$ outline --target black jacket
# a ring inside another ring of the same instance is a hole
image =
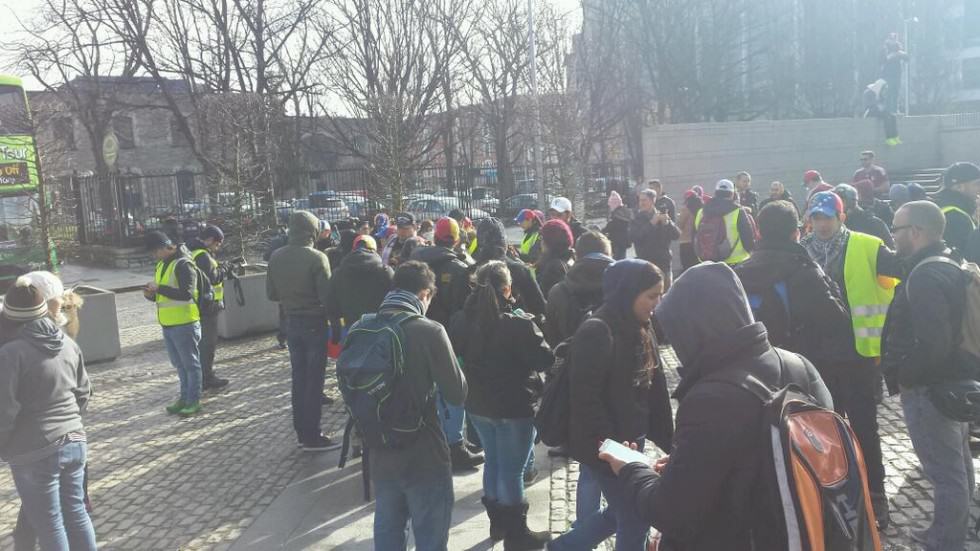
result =
[[[790,328],[788,332],[792,340],[777,343],[780,347],[803,355],[821,369],[836,367],[839,360],[849,357],[838,352],[853,347],[853,341],[850,317],[838,287],[809,256],[802,246],[794,242],[777,243],[761,240],[749,259],[733,268],[748,294],[758,294],[781,282],[786,284],[788,299]],[[770,328],[768,333],[781,335],[787,333],[786,328]]]
[[[462,309],[471,291],[469,266],[466,262],[467,256],[442,246],[425,246],[416,248],[412,253],[411,259],[424,262],[432,269],[436,276],[437,292],[426,314],[428,318],[438,322],[447,327],[453,315]]]
[[[754,216],[758,216],[759,208],[758,194],[754,190],[748,189],[743,192],[741,191],[737,192],[740,205],[749,209]]]
[[[552,288],[558,283],[563,280],[572,266],[574,253],[570,249],[557,254],[548,251],[544,252],[538,262],[535,269],[537,281],[543,296],[547,296]]]
[[[162,261],[162,269],[161,273],[165,273],[169,266],[173,262],[180,262],[174,267],[174,272],[178,287],[172,287],[161,284],[158,288],[157,293],[169,299],[177,301],[189,301],[193,300],[194,293],[197,288],[197,275],[196,271],[192,269],[193,264],[185,248],[181,245],[170,259]],[[155,302],[155,297],[146,297],[148,301]]]
[[[775,199],[768,197],[762,201],[759,205],[759,210],[756,216],[769,204],[775,201],[780,200],[786,201],[792,204],[799,214],[799,207],[796,203],[791,194],[787,189],[779,199]]]
[[[555,285],[548,294],[547,309],[544,328],[545,337],[550,345],[554,347],[573,335],[584,319],[583,314],[597,310],[603,301],[602,279],[604,271],[610,263],[608,258],[586,257],[577,261],[570,269],[564,280]]]
[[[658,529],[674,551],[738,551],[787,549],[785,526],[771,468],[765,469],[770,452],[765,439],[762,402],[748,391],[733,384],[711,379],[729,369],[744,369],[773,387],[794,381],[824,406],[832,407],[830,395],[813,366],[804,361],[802,370],[783,363],[768,342],[764,326],[753,322],[745,298],[732,271],[720,262],[695,266],[677,280],[658,308],[656,313],[682,364],[680,384],[676,393],[679,403],[670,460],[661,476],[639,463],[626,465],[617,478],[639,517]]]
[[[504,261],[507,265],[512,277],[512,292],[516,307],[540,319],[545,313],[545,299],[536,279],[527,265],[522,262],[502,253],[496,258],[489,259]],[[488,260],[484,260],[469,269],[474,274],[476,269]]]
[[[658,212],[664,212],[669,215],[672,221],[676,222],[677,213],[676,212],[676,205],[673,199],[665,195],[660,194],[655,203],[655,207]]]
[[[890,391],[897,392],[899,386],[912,388],[942,382],[976,377],[979,373],[977,361],[959,349],[962,322],[966,303],[966,279],[959,268],[939,262],[923,265],[896,287],[894,299],[889,309],[883,334],[883,354],[882,365]],[[932,256],[954,257],[942,242],[926,248],[908,259],[907,265],[910,270],[925,258]]]
[[[196,265],[213,286],[227,281],[229,275],[233,273],[235,266],[229,263],[218,263],[216,268],[212,262],[213,256],[204,244],[198,238],[194,238],[187,242],[187,246],[192,254],[198,250],[204,250],[205,252],[199,255],[194,260]],[[217,307],[220,308],[222,305],[218,303]]]
[[[332,327],[339,329],[333,332],[335,341],[340,337],[341,317],[349,328],[365,314],[376,312],[392,285],[393,270],[383,264],[378,254],[368,250],[360,249],[345,256],[330,281],[330,289],[326,306]]]
[[[890,226],[872,212],[859,207],[848,210],[845,223],[846,227],[852,231],[863,233],[877,237],[882,240],[889,249],[895,249],[894,240],[890,230]]]
[[[672,256],[671,243],[680,238],[680,231],[676,224],[670,219],[665,224],[653,225],[650,220],[658,213],[641,211],[636,213],[630,224],[630,237],[635,247],[636,257],[653,263],[665,271],[670,270]]]
[[[974,198],[955,190],[944,188],[932,196],[934,200],[940,208],[956,207],[965,212],[966,215],[955,211],[945,213],[946,219],[946,226],[944,234],[944,240],[952,248],[964,254],[968,247],[975,229],[972,218],[975,214],[977,206]]]
[[[576,218],[572,217],[568,224],[572,232],[573,236],[573,245],[577,242],[579,237],[587,231],[588,231],[586,227]]]
[[[736,204],[733,199],[714,196],[703,208],[702,221],[704,216],[724,216],[741,207],[743,211],[739,217],[737,222],[738,238],[744,248],[747,252],[752,252],[755,247],[755,224],[751,214],[745,209]],[[733,235],[729,240],[732,244],[736,243]],[[697,239],[697,229],[695,229],[695,242]]]
[[[598,459],[598,445],[608,437],[618,442],[633,441],[645,436],[664,450],[668,449],[673,430],[671,408],[663,364],[658,354],[652,327],[616,317],[607,307],[602,307],[575,332],[570,351],[569,377],[571,401],[569,447],[569,454],[579,462],[599,469],[608,469],[607,465]]]
[[[509,311],[503,314],[492,329],[476,326],[474,308],[468,307],[453,316],[450,335],[455,353],[462,359],[462,368],[469,386],[465,407],[469,413],[496,419],[531,418],[534,414],[534,407],[543,389],[541,374],[552,366],[554,358],[532,316],[519,311]]]
[[[633,218],[632,210],[624,206],[616,208],[611,214],[610,220],[601,231],[609,238],[614,251],[620,251],[625,252],[632,244],[630,236],[630,225]]]

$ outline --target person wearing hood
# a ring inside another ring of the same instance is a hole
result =
[[[201,410],[202,372],[200,356],[201,326],[201,315],[199,305],[197,274],[192,261],[187,255],[184,248],[175,244],[165,233],[154,231],[145,234],[146,247],[157,261],[154,280],[143,287],[143,295],[149,301],[154,302],[170,361],[177,371],[180,384],[179,399],[165,408],[168,413],[188,417],[198,414]]]
[[[435,273],[437,290],[426,313],[427,317],[448,329],[453,316],[462,309],[471,293],[470,270],[469,258],[463,253],[455,252],[460,240],[460,227],[454,218],[444,217],[438,220],[434,228],[435,246],[419,247],[413,253],[412,260],[424,262]],[[437,400],[441,413],[440,417],[450,450],[450,455],[455,472],[465,472],[475,468],[484,462],[484,455],[470,451],[464,431],[466,424],[465,409],[461,406],[453,406],[440,396]]]
[[[344,257],[336,271],[331,275],[326,306],[327,314],[330,320],[331,335],[335,343],[339,343],[344,327],[350,327],[365,314],[376,312],[385,296],[391,289],[393,270],[383,264],[377,250],[377,245],[372,236],[362,235],[354,239],[352,245],[353,250]]]
[[[894,243],[889,224],[877,216],[873,211],[865,209],[859,202],[859,190],[848,184],[840,184],[834,188],[833,192],[839,196],[844,204],[846,219],[845,225],[850,231],[864,233],[881,239],[889,249],[894,249]],[[864,180],[867,186],[871,185],[870,180]]]
[[[569,270],[564,279],[552,287],[548,295],[544,332],[547,341],[553,347],[572,336],[587,316],[602,304],[602,280],[604,271],[614,261],[610,256],[611,245],[609,240],[603,235],[594,231],[588,231],[576,243],[575,252],[576,260]]]
[[[551,551],[592,549],[611,536],[616,535],[616,548],[625,551],[645,550],[649,523],[642,519],[622,491],[609,467],[598,458],[598,446],[605,439],[634,442],[641,448],[647,438],[664,450],[669,450],[673,429],[670,401],[663,364],[659,356],[651,321],[654,309],[663,295],[663,276],[656,266],[644,260],[630,259],[615,262],[606,269],[603,276],[603,305],[575,331],[568,360],[570,394],[569,449],[570,456],[581,463],[580,476],[597,482],[608,504],[606,508],[578,521],[578,525],[549,544]]]
[[[625,259],[628,250],[632,244],[629,231],[633,217],[633,213],[624,203],[619,193],[614,190],[609,194],[608,205],[610,211],[609,220],[601,232],[610,239],[613,258],[617,260]]]
[[[680,231],[679,245],[680,260],[683,272],[699,262],[694,245],[694,221],[697,214],[704,206],[703,190],[698,185],[684,193],[684,202],[678,216],[677,224]]]
[[[362,235],[353,229],[344,229],[339,231],[339,242],[336,246],[328,248],[325,252],[329,261],[332,273],[337,270],[346,256],[352,252],[355,239]]]
[[[721,217],[725,223],[727,241],[732,244],[732,251],[727,259],[701,259],[723,261],[730,265],[734,265],[745,260],[754,249],[756,233],[755,224],[751,214],[737,203],[735,197],[735,185],[729,180],[720,180],[716,185],[714,198],[708,201],[695,218],[695,243],[698,239],[697,234],[705,217]]]
[[[514,221],[521,227],[524,232],[521,243],[518,249],[521,260],[528,264],[533,265],[537,262],[541,255],[540,230],[544,223],[543,216],[538,216],[538,211],[531,209],[522,209],[515,218]]]
[[[681,275],[655,310],[682,366],[678,369],[681,379],[675,395],[679,402],[671,454],[659,473],[645,463],[624,464],[605,454],[601,456],[617,474],[614,487],[641,520],[662,532],[661,548],[689,551],[731,550],[738,551],[788,549],[783,510],[776,491],[771,467],[767,470],[768,447],[760,445],[759,432],[764,405],[755,395],[729,382],[713,379],[733,370],[743,370],[774,389],[795,383],[822,407],[833,407],[830,396],[814,367],[804,359],[790,359],[791,354],[771,347],[765,327],[754,320],[745,292],[731,267],[714,261],[693,267]],[[615,396],[620,399],[628,395],[620,392]]]
[[[476,268],[492,260],[500,260],[506,262],[513,281],[512,293],[515,300],[515,306],[533,315],[540,320],[545,314],[545,299],[537,281],[529,267],[522,262],[508,255],[508,248],[505,237],[505,228],[501,221],[495,218],[489,218],[481,221],[477,230],[477,237],[478,247],[474,256]]]
[[[630,238],[635,247],[636,257],[655,264],[665,276],[665,288],[669,289],[672,279],[672,260],[671,243],[680,237],[681,232],[666,210],[658,211],[656,206],[657,202],[657,192],[652,189],[647,189],[639,193],[639,208],[630,225]]]
[[[977,229],[977,198],[980,193],[980,167],[972,163],[958,162],[947,168],[943,177],[943,188],[932,197],[946,217],[946,228],[943,239],[954,250],[965,256],[971,242]],[[968,258],[967,260],[975,262],[980,259]]]
[[[541,230],[542,254],[534,269],[537,281],[543,296],[547,296],[553,286],[563,280],[574,262],[573,237],[571,228],[563,221],[559,219],[552,219],[545,223]]]
[[[317,452],[337,448],[337,444],[322,434],[320,426],[327,355],[328,333],[328,315],[326,306],[330,301],[330,268],[327,256],[313,247],[318,230],[318,218],[308,211],[294,211],[289,218],[289,243],[272,254],[268,266],[266,288],[268,299],[283,305],[287,318],[287,335],[292,377],[291,398],[293,425],[299,443],[304,451]]]
[[[824,379],[833,396],[837,412],[846,416],[858,439],[865,457],[872,503],[880,529],[886,528],[889,522],[888,503],[884,488],[885,471],[883,463],[877,416],[877,405],[881,398],[882,375],[880,365],[881,336],[888,307],[892,300],[898,278],[904,277],[905,268],[900,258],[879,239],[870,235],[851,231],[845,226],[846,216],[841,198],[833,192],[821,192],[812,197],[808,214],[813,231],[800,241],[809,255],[838,286],[851,317],[851,338],[846,348],[838,351],[843,355],[833,368],[823,370]]]
[[[524,491],[524,472],[535,441],[534,412],[541,393],[541,374],[553,365],[554,357],[533,317],[514,307],[512,300],[512,281],[506,265],[503,261],[489,261],[476,271],[476,288],[461,311],[454,316],[450,333],[453,348],[459,357],[469,388],[465,406],[486,452],[483,481],[483,502],[491,523],[490,531],[491,539],[503,539],[505,549],[514,550],[542,549],[550,537],[549,531],[533,532],[527,526],[528,505]]]
[[[0,457],[9,464],[24,513],[42,549],[75,549],[87,551],[96,549],[95,533],[84,503],[84,473],[87,452],[86,437],[82,417],[91,395],[91,389],[79,346],[65,335],[49,316],[45,299],[29,278],[19,277],[6,294],[0,318],[0,334],[8,335],[9,340],[0,347]],[[15,545],[19,549],[33,548],[33,540],[22,539],[29,534],[15,533]]]
[[[384,247],[387,234],[387,230],[390,224],[388,215],[384,213],[379,213],[375,215],[373,228],[371,234],[377,242],[379,249]]]
[[[202,389],[207,390],[216,390],[228,385],[228,380],[218,377],[214,373],[214,360],[218,339],[218,314],[224,307],[224,283],[242,261],[221,263],[216,260],[216,256],[224,240],[224,234],[220,227],[213,225],[207,225],[200,235],[187,242],[187,246],[200,273],[210,281],[214,294],[214,308],[201,310],[201,331],[200,354],[202,373]]]

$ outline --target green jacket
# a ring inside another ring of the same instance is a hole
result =
[[[287,315],[314,316],[327,317],[326,308],[329,295],[329,281],[331,273],[327,256],[313,247],[315,237],[318,230],[318,220],[314,215],[306,211],[296,211],[290,216],[287,245],[276,250],[269,260],[266,285],[268,299],[281,303]]]

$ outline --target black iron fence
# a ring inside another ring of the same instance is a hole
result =
[[[72,176],[50,182],[56,198],[51,212],[52,233],[60,240],[74,239],[79,243],[118,246],[138,246],[147,231],[159,229],[174,232],[205,222],[214,223],[243,235],[257,235],[285,222],[292,211],[298,209],[310,210],[319,217],[333,223],[354,218],[369,219],[379,212],[392,213],[399,201],[402,209],[421,219],[435,219],[457,208],[475,220],[489,215],[509,220],[521,209],[536,205],[537,184],[532,167],[514,166],[512,192],[501,198],[501,175],[493,165],[482,166],[430,167],[410,172],[397,196],[389,189],[383,189],[369,171],[361,168],[305,172],[293,175],[277,189],[257,189],[200,174],[185,172],[163,175]],[[605,214],[608,190],[626,191],[629,178],[628,168],[622,164],[591,165],[583,185],[575,194],[579,205],[585,205],[587,215]],[[546,166],[545,183],[549,197],[564,194],[558,166]]]

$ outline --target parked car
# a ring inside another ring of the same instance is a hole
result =
[[[211,202],[211,214],[215,216],[233,216],[239,213],[250,214],[254,212],[258,209],[258,200],[252,193],[246,192],[241,193],[233,192],[222,192],[215,195],[215,202]]]
[[[330,191],[322,191],[309,194],[309,210],[320,219],[333,223],[350,218],[350,211],[344,200],[334,192]]]
[[[471,205],[475,207],[493,214],[496,214],[500,206],[500,202],[497,196],[497,190],[486,187],[473,187],[470,191]]]
[[[342,198],[348,206],[350,212],[350,216],[363,220],[372,220],[375,215],[381,212],[388,212],[388,207],[383,203],[374,199],[366,198],[360,195],[354,194],[342,194]]]
[[[450,211],[458,208],[464,212],[464,214],[474,221],[491,217],[490,213],[478,208],[473,208],[466,204],[467,202],[456,197],[444,197],[434,196],[426,198],[417,199],[408,203],[405,210],[413,214],[418,221],[427,220],[435,220],[439,218],[448,216]]]
[[[537,194],[527,193],[512,196],[502,201],[498,213],[498,217],[506,224],[513,224],[513,220],[522,209],[539,209]],[[549,194],[546,198],[546,203],[550,203],[552,198]],[[546,207],[539,210],[545,211]]]

